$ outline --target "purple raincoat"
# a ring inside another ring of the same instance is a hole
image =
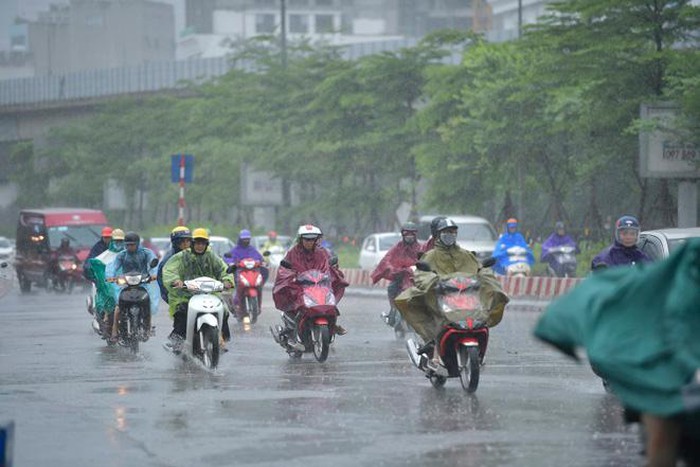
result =
[[[607,247],[594,257],[591,264],[591,268],[596,269],[600,267],[608,267],[629,265],[641,263],[650,262],[651,260],[648,256],[635,245],[631,247],[625,247],[620,243],[616,241],[613,244]]]
[[[541,261],[545,261],[550,249],[557,247],[564,246],[571,246],[575,248],[577,253],[579,252],[576,242],[568,235],[559,235],[555,232],[556,233],[552,233],[542,245],[541,257]]]

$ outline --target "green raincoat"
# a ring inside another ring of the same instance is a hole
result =
[[[109,263],[114,260],[117,254],[124,249],[123,245],[118,248],[113,240],[106,251],[96,257],[88,259],[90,279],[94,282],[96,293],[94,299],[94,305],[97,316],[102,317],[106,314],[112,314],[116,305],[115,294],[115,285],[106,282],[106,268]]]
[[[492,327],[498,324],[502,319],[504,308],[509,300],[502,290],[500,283],[488,269],[480,269],[480,264],[474,254],[457,246],[447,247],[438,240],[434,248],[425,254],[421,260],[429,265],[433,272],[415,271],[414,276],[414,286],[403,291],[396,299],[396,305],[404,318],[422,338],[426,342],[435,339],[444,326],[452,321],[439,310],[434,285],[439,281],[463,274],[476,275],[481,283],[480,294],[480,301],[488,316],[474,318],[484,318],[488,326]]]
[[[168,292],[169,302],[169,311],[171,316],[173,316],[178,305],[189,301],[191,294],[184,289],[175,289],[171,284],[176,280],[180,280],[185,281],[195,279],[199,277],[207,277],[222,281],[227,281],[234,285],[234,280],[233,275],[226,272],[228,265],[209,248],[201,255],[197,255],[189,250],[184,250],[172,256],[165,265],[163,269],[163,282]]]
[[[700,240],[694,240],[682,246],[667,260],[634,268],[615,268],[592,275],[568,294],[552,303],[536,325],[534,335],[576,359],[576,347],[584,347],[591,364],[599,375],[608,381],[612,390],[626,406],[638,411],[664,417],[679,415],[692,419],[696,432],[700,425],[700,387],[697,380],[700,364]]]

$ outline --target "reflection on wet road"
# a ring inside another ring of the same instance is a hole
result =
[[[566,466],[640,465],[636,431],[622,423],[620,409],[588,367],[568,360],[533,340],[529,334],[538,314],[511,308],[501,324],[493,330],[479,388],[473,397],[463,392],[458,380],[449,380],[443,390],[436,390],[409,362],[403,346],[378,317],[385,307],[385,297],[348,295],[341,304],[341,323],[351,331],[336,341],[326,364],[317,364],[310,355],[293,362],[272,339],[267,328],[278,320],[268,295],[259,324],[247,333],[237,328],[231,351],[222,355],[219,369],[213,373],[168,354],[160,347],[171,325],[163,309],[156,319],[159,335],[142,346],[140,355],[130,355],[125,349],[109,348],[92,333],[83,295],[50,295],[40,291],[21,297],[15,288],[0,301],[0,419],[15,419],[15,465],[89,466],[295,465],[476,466]]]

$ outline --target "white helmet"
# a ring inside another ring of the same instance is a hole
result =
[[[315,239],[321,236],[322,232],[319,228],[315,226],[310,224],[306,224],[299,227],[297,234],[300,238]]]

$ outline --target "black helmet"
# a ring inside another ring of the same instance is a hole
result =
[[[436,228],[436,233],[438,233],[442,231],[443,230],[450,228],[458,228],[458,225],[452,220],[448,218],[443,218],[437,223]]]
[[[140,242],[140,238],[138,234],[134,232],[129,232],[125,235],[124,239],[124,243],[125,245],[129,245],[133,244],[138,246]]]
[[[432,220],[430,225],[431,235],[434,238],[438,237],[437,236],[437,231],[438,233],[437,227],[440,222],[441,221],[446,219],[446,217],[444,216],[437,216]]]

